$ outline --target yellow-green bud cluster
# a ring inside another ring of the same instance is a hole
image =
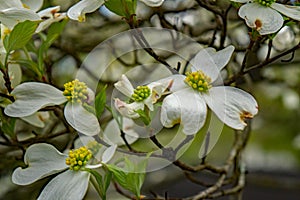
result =
[[[65,91],[64,89],[63,95],[66,96],[66,97],[68,101],[73,103],[78,102],[76,103],[81,103],[87,100],[88,96],[88,92],[86,84],[84,82],[80,82],[80,81],[76,79],[72,81],[64,84]]]
[[[186,75],[186,77],[185,82],[194,89],[201,92],[205,92],[208,91],[211,87],[210,82],[211,84],[211,78],[207,76],[200,70],[199,71],[193,72],[188,72]]]
[[[66,164],[69,165],[71,170],[77,171],[84,167],[87,163],[92,157],[92,154],[90,150],[89,151],[87,147],[81,147],[78,149],[74,150],[70,150],[69,152],[69,156],[70,157],[66,158]]]
[[[268,7],[272,5],[276,0],[254,0],[261,5]]]
[[[149,97],[151,92],[149,87],[147,86],[139,86],[134,90],[134,94],[132,94],[131,98],[136,102],[140,102],[144,100],[148,97]]]

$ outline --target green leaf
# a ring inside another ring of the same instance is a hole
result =
[[[145,179],[145,171],[147,164],[147,159],[144,160],[137,164],[132,162],[127,158],[125,156],[125,164],[126,168],[126,172],[125,172],[120,168],[116,166],[107,164],[106,167],[107,165],[108,170],[112,172],[113,173],[113,177],[116,182],[124,188],[130,191],[136,195],[137,199],[140,199],[140,191]]]
[[[105,85],[97,95],[95,99],[95,104],[96,116],[99,118],[103,112],[105,108],[106,102],[106,91],[107,85]]]
[[[136,7],[137,3],[137,0],[107,0],[104,5],[111,11],[120,16],[125,17],[128,19],[130,19],[131,15],[135,14]]]
[[[15,134],[15,128],[16,118],[7,118],[0,112],[1,129],[3,132],[5,134],[11,137],[12,138],[14,138]]]
[[[65,20],[58,22],[53,23],[48,29],[47,35],[40,34],[41,40],[42,38],[42,43],[39,49],[38,54],[38,68],[42,73],[43,69],[42,71],[44,64],[44,54],[45,56],[49,48],[55,41],[60,35],[64,29],[64,28],[68,21],[66,18]]]
[[[11,33],[4,38],[3,43],[5,48],[8,53],[14,50],[19,49],[25,46],[30,39],[31,39],[33,34],[34,34],[38,24],[38,22],[30,21],[25,21],[16,25],[11,32]]]

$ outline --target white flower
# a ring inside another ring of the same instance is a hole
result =
[[[24,117],[29,116],[35,113],[42,108],[53,105],[59,105],[67,102],[64,109],[64,114],[67,121],[71,126],[79,132],[86,135],[95,135],[100,133],[100,126],[97,119],[95,115],[84,108],[84,104],[89,101],[89,97],[93,99],[94,94],[84,83],[79,81],[76,79],[73,81],[65,84],[65,91],[63,92],[52,86],[48,84],[35,82],[31,82],[23,83],[17,86],[10,94],[14,96],[15,100],[12,104],[7,105],[4,111],[6,115],[13,117]]]
[[[126,117],[135,119],[139,117],[139,114],[135,111],[140,110],[144,110],[145,106],[151,111],[153,111],[153,104],[157,102],[157,100],[169,89],[172,84],[172,80],[168,80],[160,83],[158,82],[153,82],[145,86],[138,86],[135,90],[132,85],[128,79],[125,75],[121,75],[121,80],[114,84],[115,87],[121,92],[128,97],[134,102],[130,103],[127,103],[119,99],[115,99],[115,106],[120,113],[124,116]]]
[[[116,149],[116,146],[111,146],[106,149],[102,155],[101,162],[95,165],[90,165],[88,164],[93,155],[87,147],[80,147],[80,148],[69,152],[69,155],[60,153],[56,148],[51,145],[44,143],[32,145],[27,149],[24,158],[24,162],[29,167],[25,168],[18,167],[20,168],[15,169],[12,175],[12,182],[19,185],[27,185],[50,175],[62,172],[50,181],[42,191],[38,198],[43,200],[48,199],[82,200],[87,190],[90,176],[90,173],[84,169],[92,169],[101,167],[103,163],[107,163],[112,157]],[[79,156],[75,159],[76,155],[80,155],[81,154],[85,156]],[[78,164],[74,164],[74,160]]]
[[[296,20],[300,21],[300,6],[293,6],[280,4],[275,2],[275,0],[230,0],[232,1],[242,3],[247,3],[241,6],[238,13],[241,18],[245,19],[248,26],[255,29],[262,35],[274,33],[278,31],[283,25],[284,20],[281,14]]]
[[[70,19],[77,20],[80,22],[86,21],[85,20],[85,14],[87,13],[91,13],[95,11],[101,6],[104,4],[104,0],[81,0],[70,8],[67,13],[67,14]],[[139,0],[145,3],[147,5],[153,7],[157,7],[161,5],[165,1],[163,0]]]
[[[164,126],[169,128],[179,123],[183,126],[183,132],[186,134],[196,134],[202,127],[204,125],[207,113],[207,104],[219,119],[232,128],[240,130],[246,126],[245,119],[248,118],[252,118],[258,111],[258,107],[255,99],[249,94],[237,88],[226,86],[217,86],[221,78],[219,73],[229,61],[234,49],[233,45],[217,52],[212,48],[207,48],[201,51],[197,54],[192,62],[193,65],[191,71],[186,76],[182,75],[174,75],[169,78],[174,80],[173,85],[170,90],[174,93],[167,96],[163,101],[161,113],[161,122]]]

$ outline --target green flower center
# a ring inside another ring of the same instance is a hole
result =
[[[80,81],[76,79],[72,81],[64,84],[65,89],[63,93],[64,97],[65,95],[67,99],[69,102],[75,103],[73,102],[81,103],[87,100],[88,96],[88,92],[86,84],[84,82],[80,82]]]
[[[270,6],[275,2],[277,1],[275,0],[255,0],[255,2],[256,2],[263,6],[269,7]]]
[[[211,84],[211,78],[207,76],[200,70],[199,71],[193,72],[187,72],[186,75],[185,82],[194,89],[200,92],[204,92],[208,91],[211,87],[210,82]]]
[[[70,150],[69,152],[69,156],[70,157],[66,158],[66,164],[69,165],[71,170],[77,171],[81,169],[82,168],[84,168],[88,161],[92,158],[92,154],[90,150],[89,151],[87,147],[81,147],[78,149],[74,150]]]
[[[147,86],[139,86],[134,90],[134,94],[132,94],[131,99],[132,99],[136,102],[140,102],[144,100],[149,97],[151,92],[150,93],[150,88]]]

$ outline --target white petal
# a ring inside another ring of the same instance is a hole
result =
[[[38,33],[46,29],[52,24],[56,22],[62,21],[61,20],[66,18],[66,13],[56,13],[56,17],[47,19],[43,21],[40,23],[39,24],[35,32]]]
[[[0,10],[3,10],[9,8],[14,8],[12,7],[19,8],[23,8],[23,6],[20,0],[8,0],[10,1],[6,0],[0,0]]]
[[[145,3],[147,5],[151,7],[157,7],[162,5],[164,1],[165,0],[139,0]]]
[[[60,200],[82,200],[87,190],[90,176],[90,173],[89,173],[85,171],[79,171],[67,170],[67,171],[61,174],[60,174],[50,181],[44,189],[38,198],[40,200],[55,200],[53,199]]]
[[[131,97],[134,92],[134,89],[132,85],[128,79],[125,75],[122,75],[120,81],[119,81],[113,85],[117,88],[115,89],[117,89],[122,93],[128,97]]]
[[[107,124],[107,125],[103,133],[103,138],[106,143],[113,145],[111,144],[123,145],[125,144],[124,140],[121,138],[121,134],[117,121],[114,119]],[[132,127],[134,124],[132,120],[127,118],[123,118],[123,130],[125,134],[125,137],[128,143],[131,144],[137,140],[138,138],[138,134],[134,131]]]
[[[23,117],[21,119],[37,127],[42,128],[45,126],[45,122],[49,117],[50,116],[48,112],[37,112],[29,116]]]
[[[12,178],[13,183],[20,185],[27,185],[32,183],[40,179],[68,168],[68,166],[64,163],[67,156],[59,152],[56,148],[48,144],[43,143],[39,144],[35,144],[30,146],[27,150],[25,154],[24,161],[29,167],[23,169],[20,167],[16,169],[13,173]]]
[[[220,74],[220,72],[226,65],[229,61],[234,51],[234,47],[231,45],[217,52],[214,48],[207,48],[203,49],[196,54],[195,58],[191,61],[192,65],[192,71],[196,71],[201,70],[207,75],[211,78],[212,82],[216,80]]]
[[[126,104],[128,103],[124,102],[117,98],[116,100],[115,98],[115,107],[122,116],[134,119],[141,117],[134,111],[141,110],[139,109],[143,110],[144,108],[144,103],[134,102],[130,104]]]
[[[11,94],[15,97],[15,102],[7,106],[4,111],[6,115],[13,117],[23,117],[31,115],[36,112],[40,109],[47,106],[54,105],[59,105],[67,101],[67,100],[63,94],[63,92],[48,84],[41,83],[35,82],[28,82],[19,85],[13,90]]]
[[[115,153],[116,149],[117,149],[117,145],[113,145],[109,147],[104,151],[104,152],[102,156],[102,163],[106,163],[110,161]]]
[[[12,29],[17,23],[22,22],[28,20],[32,21],[36,21],[41,20],[41,19],[38,14],[37,15],[34,11],[24,8],[17,8],[13,7],[15,8],[9,8],[4,10],[0,10],[0,19],[1,23],[8,27],[8,28]]]
[[[38,12],[38,15],[42,18],[47,18],[45,17],[49,18],[53,18],[53,14],[54,14],[60,11],[60,6],[56,6],[52,7],[49,7],[45,9]]]
[[[289,17],[296,20],[300,21],[300,6],[295,6],[285,5],[277,3],[273,3],[271,6],[272,8]]]
[[[30,9],[34,11],[38,11],[42,6],[43,4],[43,0],[22,0],[22,3]]]
[[[190,88],[180,90],[166,97],[163,102],[161,112],[161,122],[164,126],[168,128],[173,126],[179,122],[183,127],[183,132],[188,135],[196,134],[203,126],[205,122],[207,110],[205,102],[201,96],[200,93]]]
[[[68,11],[67,14],[70,19],[76,20],[81,21],[79,22],[85,21],[85,15],[86,13],[90,13],[96,11],[104,2],[104,0],[81,0],[76,4],[71,7]]]
[[[284,20],[282,16],[275,10],[271,8],[259,5],[258,3],[250,3],[243,5],[239,10],[239,16],[245,20],[248,26],[255,29],[262,35],[264,35],[274,33],[278,31],[283,25]]]
[[[233,129],[242,130],[247,125],[244,120],[247,118],[251,118],[258,113],[258,106],[256,100],[248,93],[240,89],[232,87],[226,86],[221,86],[219,87],[214,87],[210,89],[208,95],[203,95],[207,104],[211,109],[218,117],[222,121],[227,125]]]
[[[148,85],[151,91],[151,99],[153,104],[157,102],[157,100],[159,100],[163,94],[165,94],[172,86],[174,81],[172,80],[174,79],[170,79],[160,82],[153,82]]]
[[[173,92],[186,88],[187,88],[187,83],[186,85],[184,79],[185,81],[186,76],[179,74],[175,74],[177,75],[172,75],[163,79],[157,81],[157,82],[162,83],[167,82],[171,82],[171,84],[170,91]]]
[[[229,1],[241,3],[246,3],[250,1],[251,0],[231,0]]]
[[[67,103],[64,110],[64,114],[67,121],[74,129],[83,134],[88,136],[92,136],[97,134],[100,133],[100,126],[98,121],[95,115],[92,113],[86,110],[81,104],[77,103]]]

